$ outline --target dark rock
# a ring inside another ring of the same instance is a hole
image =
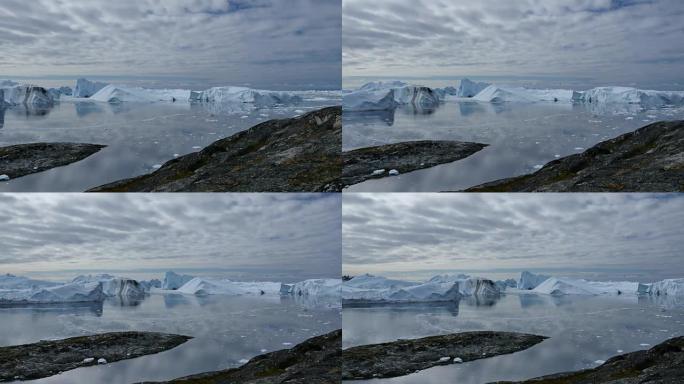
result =
[[[327,334],[311,338],[299,344],[292,348],[268,353],[254,357],[249,362],[238,368],[189,376],[173,380],[166,383],[208,384],[231,384],[235,383],[248,384],[270,384],[281,383],[304,384],[336,384],[340,382],[341,368],[341,330],[337,330]]]
[[[676,337],[668,340],[648,350],[629,353],[613,357],[598,367],[581,371],[555,374],[515,383],[556,384],[661,384],[679,384],[684,382],[684,337]],[[501,384],[514,382],[498,382]]]
[[[653,123],[637,130],[600,143],[580,154],[573,155],[550,162],[537,172],[527,175],[490,182],[467,189],[468,192],[627,192],[667,192],[684,191],[684,121]]]
[[[95,192],[214,192],[238,191],[243,192],[315,192],[340,190],[339,179],[341,172],[341,107],[337,106],[314,111],[300,117],[268,121],[224,139],[217,141],[200,151],[168,161],[158,170],[150,174],[119,181],[92,189]]]
[[[14,145],[0,148],[0,175],[7,175],[13,179],[30,174],[44,171],[53,168],[70,164],[81,160],[101,150],[106,146],[102,145],[77,143],[33,143]]]
[[[98,359],[103,358],[109,363],[113,362],[161,352],[175,347],[187,341],[190,337],[178,335],[149,332],[114,332],[89,336],[82,336],[52,341],[41,341],[37,343],[5,347],[0,347],[0,381],[28,380],[48,377],[66,371],[89,365],[96,365]],[[94,358],[93,362],[85,363],[84,359]]]
[[[386,343],[358,346],[343,350],[342,380],[384,378],[402,376],[439,365],[446,365],[455,364],[454,359],[459,358],[464,362],[520,351],[532,347],[547,338],[543,336],[508,332],[469,332],[435,336],[417,339],[402,340]]]
[[[390,170],[396,169],[401,174],[463,159],[485,148],[488,144],[452,141],[413,141],[358,149],[342,153],[344,164],[342,175],[342,185],[347,186],[359,183],[369,179],[387,177]],[[373,175],[374,171],[382,169],[386,170],[383,174]]]

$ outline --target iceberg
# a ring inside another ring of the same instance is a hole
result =
[[[464,77],[460,82],[459,86],[454,95],[458,97],[471,98],[478,94],[483,90],[491,85],[490,83],[482,82],[474,82]]]
[[[176,290],[180,293],[200,296],[209,295],[263,295],[267,294],[271,295],[280,294],[281,283],[275,282],[237,282],[225,279],[211,279],[195,277]]]
[[[191,91],[179,89],[151,89],[135,87],[124,87],[112,85],[107,85],[88,98],[91,100],[116,104],[124,102],[159,102],[157,101],[172,102],[178,101],[189,102]]]
[[[551,277],[547,279],[532,290],[531,292],[554,295],[620,295],[622,294],[635,295],[647,293],[648,286],[637,282],[601,282],[582,280],[567,279]]]
[[[342,283],[341,279],[309,279],[293,284],[289,294],[297,296],[318,296],[339,297]]]
[[[95,283],[100,283],[102,286],[102,291],[107,297],[139,298],[144,296],[150,290],[145,288],[146,287],[135,280],[123,277],[117,277],[107,274],[100,274],[98,275],[82,275],[78,276],[72,280],[72,283],[80,284]]]
[[[22,289],[0,289],[0,304],[36,304],[59,303],[92,302],[99,302],[104,300],[106,296],[102,289],[102,284],[98,282],[91,282],[89,283],[71,283],[45,287]]]
[[[186,275],[180,275],[171,271],[167,271],[161,285],[161,289],[168,290],[175,290],[179,288],[194,278],[194,276]]]
[[[678,106],[684,104],[684,91],[667,91],[645,90],[629,87],[598,87],[588,90],[574,93],[573,97],[573,101],[582,103],[617,104],[637,104],[647,108],[660,107],[668,105],[673,105]]]
[[[516,288],[518,282],[514,279],[507,279],[505,280],[499,280],[495,281],[496,286],[498,287],[500,291],[504,291],[508,288]]]
[[[488,279],[467,277],[462,279],[457,276],[437,276],[424,283],[414,283],[410,285],[383,287],[385,288],[363,288],[348,284],[353,279],[343,283],[342,288],[342,299],[348,301],[377,302],[424,302],[455,301],[465,296],[490,296],[499,295],[500,291],[494,282]]]
[[[684,279],[667,279],[651,284],[648,290],[648,294],[656,296],[684,296]]]
[[[68,96],[72,96],[73,92],[71,88],[66,86],[62,86],[64,87],[56,88],[50,88],[49,87],[48,92],[55,100],[60,99],[61,96],[64,95]]]
[[[251,104],[257,107],[268,107],[278,105],[294,104],[302,101],[302,98],[294,92],[283,92],[263,90],[259,90],[243,87],[228,86],[226,87],[214,87],[201,92],[193,92],[188,95],[187,99],[192,102],[221,103],[219,104],[230,103],[246,103]]]
[[[362,289],[382,289],[404,287],[417,284],[415,283],[406,281],[389,279],[381,276],[376,276],[368,274],[363,274],[365,275],[356,276],[349,280],[343,283],[347,286]]]
[[[83,78],[78,79],[75,87],[72,93],[73,97],[82,98],[88,98],[92,96],[96,93],[103,88],[108,85],[107,83],[97,82],[92,82]]]
[[[551,276],[541,275],[542,274],[537,275],[527,271],[523,271],[520,278],[517,283],[517,288],[523,290],[531,290],[535,288],[540,284],[549,278]]]
[[[38,86],[21,84],[14,84],[16,85],[1,86],[0,90],[5,105],[13,106],[22,105],[41,108],[51,108],[54,104],[54,98],[46,89]],[[3,82],[4,85],[7,82]]]
[[[401,82],[385,83],[367,83],[358,90],[347,93],[343,95],[343,109],[349,111],[366,111],[389,110],[393,109],[401,105],[409,105],[419,109],[429,109],[437,107],[440,102],[439,94],[435,92],[429,87],[410,85]],[[391,85],[401,85],[396,87],[386,88]]]
[[[477,101],[494,103],[513,102],[564,102],[569,103],[573,101],[574,92],[572,90],[558,89],[530,89],[518,87],[505,88],[494,85],[490,85],[471,98]]]
[[[49,287],[59,285],[59,283],[50,282],[48,281],[36,280],[20,276],[16,276],[11,274],[8,274],[0,276],[0,289],[25,289],[45,287]]]

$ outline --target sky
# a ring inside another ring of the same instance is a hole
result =
[[[0,272],[46,278],[56,276],[69,279],[81,273],[92,273],[124,271],[123,275],[130,277],[160,277],[167,270],[184,271],[201,276],[220,276],[233,277],[240,274],[251,279],[288,279],[301,280],[309,278],[336,277],[340,275],[341,253],[341,197],[331,194],[0,194]]]
[[[373,0],[344,0],[343,5],[343,74],[345,78],[356,76],[372,77],[421,78],[453,76],[578,78],[588,79],[595,85],[632,85],[684,89],[684,3],[680,0],[418,0],[384,0],[381,7]]]
[[[519,276],[520,271],[550,272],[557,276],[600,276],[607,279],[626,278],[648,281],[684,277],[684,196],[673,194],[582,194],[345,194],[343,198],[343,273],[354,275],[368,273],[392,277],[407,277],[420,280],[439,273],[477,271],[476,275],[492,278],[492,273],[508,273],[509,277]]]
[[[157,79],[162,83],[179,84],[179,78],[207,85],[252,85],[256,87],[291,88],[331,87],[337,89],[341,80],[341,0],[87,0],[3,0],[0,5],[0,79],[15,76],[60,78],[92,77],[138,79]]]

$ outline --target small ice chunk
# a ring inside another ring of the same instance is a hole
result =
[[[283,342],[282,345],[288,346],[293,344],[289,342],[288,342]]]
[[[10,180],[10,177],[8,175],[4,174],[0,175],[0,181],[6,181]]]
[[[203,147],[199,146],[193,146],[192,149],[200,149]]]
[[[385,169],[377,169],[379,170],[374,170],[371,175],[374,176],[376,176],[381,175],[385,173]]]
[[[97,361],[97,364],[107,364],[107,360],[103,358],[99,358]]]
[[[623,350],[622,349],[618,349],[617,352],[618,353],[623,353]]]
[[[581,151],[585,149],[582,147],[575,147],[574,150],[579,151]]]
[[[244,364],[248,362],[250,360],[246,359],[241,359],[240,358],[239,363]]]
[[[263,353],[267,352],[267,349],[261,349],[260,352]]]
[[[94,362],[95,360],[95,359],[91,357],[92,358],[85,358],[83,361],[84,364],[89,364]]]
[[[650,346],[650,344],[646,343],[641,343],[640,346]]]
[[[605,363],[605,360],[596,360],[593,362],[600,365]]]
[[[163,166],[160,164],[156,164],[151,167],[154,169],[159,169]]]
[[[172,157],[176,158],[180,156],[180,155],[176,153],[172,155],[174,156]]]
[[[392,176],[397,176],[399,175],[399,171],[395,169],[393,169],[389,171],[389,175]]]
[[[446,362],[450,360],[451,360],[451,358],[447,356],[445,357],[441,357],[439,360],[439,362]]]
[[[544,165],[538,164],[536,165],[535,166],[534,164],[533,169],[538,170],[544,167],[542,166]]]
[[[463,360],[459,357],[455,357],[453,360],[454,363],[463,363]]]
[[[630,116],[628,117],[626,117],[625,120],[634,120],[634,117]]]

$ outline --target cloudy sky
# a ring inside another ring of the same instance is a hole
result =
[[[302,87],[313,85],[339,86],[341,71],[341,0],[87,0],[3,0],[0,5],[0,77],[23,76],[34,78],[41,76],[91,76],[155,77],[175,79],[203,79],[215,85],[251,83],[260,86],[296,85]]]
[[[344,76],[392,76],[396,77],[463,76],[543,76],[592,78],[599,83],[654,86],[677,82],[679,90],[684,88],[684,3],[680,0],[426,0],[384,0],[381,7],[375,0],[345,0],[343,4],[343,44]]]
[[[510,272],[513,277],[523,270],[550,271],[562,275],[584,272],[599,273],[610,278],[633,277],[645,280],[684,276],[682,253],[684,246],[684,196],[673,195],[625,194],[345,194],[343,200],[343,272],[349,274],[373,273],[382,275],[424,278],[429,275],[451,271],[483,271],[482,275],[487,276],[492,272]]]
[[[125,276],[134,277],[146,271],[157,277],[166,270],[185,270],[205,275],[227,273],[230,278],[240,271],[250,278],[293,278],[298,279],[339,276],[341,259],[340,220],[340,195],[302,194],[5,194],[0,195],[0,272],[36,276],[74,276],[81,271],[95,272],[126,271]]]

